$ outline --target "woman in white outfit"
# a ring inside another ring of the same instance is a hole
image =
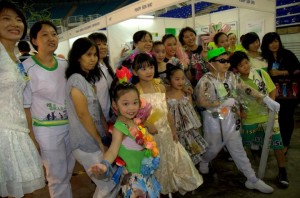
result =
[[[39,21],[34,24],[30,31],[30,42],[38,53],[23,62],[24,68],[29,78],[24,93],[24,107],[27,115],[29,128],[34,132],[36,141],[40,148],[42,160],[45,167],[49,190],[51,198],[72,198],[72,193],[70,181],[75,163],[75,161],[71,153],[70,144],[68,117],[66,111],[65,89],[66,83],[65,72],[68,62],[64,59],[58,58],[53,55],[58,45],[58,36],[56,26],[49,21]]]

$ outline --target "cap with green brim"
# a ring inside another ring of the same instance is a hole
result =
[[[227,53],[224,47],[219,47],[221,48],[216,48],[209,51],[208,52],[208,61],[209,61],[214,58],[226,53]]]

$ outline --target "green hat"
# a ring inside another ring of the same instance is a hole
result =
[[[221,48],[216,48],[209,51],[208,52],[208,61],[210,61],[210,60],[223,54],[227,52],[226,51],[224,47],[219,47]]]

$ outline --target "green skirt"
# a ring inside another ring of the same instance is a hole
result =
[[[249,147],[252,145],[256,145],[263,146],[265,136],[265,132],[267,123],[256,123],[258,124],[244,125],[243,124],[242,129],[241,133],[243,144],[245,147]],[[275,150],[279,150],[284,148],[279,128],[278,122],[277,118],[274,123],[273,132],[270,148],[271,149]]]

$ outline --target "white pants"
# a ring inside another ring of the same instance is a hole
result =
[[[83,151],[79,149],[75,149],[72,153],[76,160],[82,165],[89,176],[97,186],[95,192],[93,196],[93,198],[113,198],[117,197],[117,195],[120,189],[120,185],[115,185],[112,179],[107,181],[107,179],[99,180],[92,176],[88,174],[88,169],[93,165],[101,162],[103,158],[103,155],[101,151],[99,151],[92,153],[88,153]]]
[[[239,130],[240,127],[236,128],[238,127],[237,121],[234,117],[234,113],[230,112],[226,118],[222,120],[222,119],[212,117],[211,113],[204,111],[202,114],[204,130],[204,139],[208,142],[208,147],[203,155],[203,162],[209,162],[214,159],[223,147],[226,146],[228,151],[237,167],[251,182],[256,182],[257,178],[254,171],[251,166],[250,162],[244,149],[241,136]]]
[[[72,155],[70,146],[69,129],[68,125],[62,125],[64,126],[40,127],[35,127],[33,128],[36,139],[40,147],[41,153],[41,157],[44,165],[46,169],[46,176],[48,183],[49,191],[51,198],[72,198],[72,193],[70,181],[75,163],[75,159]]]

